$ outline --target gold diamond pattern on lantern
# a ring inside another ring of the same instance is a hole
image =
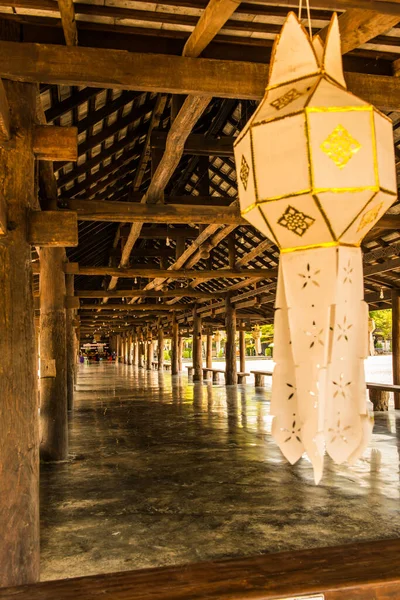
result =
[[[355,154],[360,150],[361,146],[349,133],[343,126],[338,125],[320,146],[322,150],[340,169],[345,167],[354,154]]]
[[[301,237],[316,220],[308,216],[292,207],[293,206],[288,206],[286,210],[279,220],[278,219],[278,224],[286,228]]]
[[[248,180],[249,176],[249,172],[250,170],[247,162],[244,156],[242,156],[241,166],[240,173],[240,177],[243,184],[245,191],[247,188]]]
[[[370,223],[376,221],[378,215],[381,211],[383,204],[381,201],[379,204],[366,212],[364,214],[361,220],[358,228],[357,231],[360,231]]]

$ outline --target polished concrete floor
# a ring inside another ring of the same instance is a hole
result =
[[[62,463],[42,465],[41,485],[42,541],[42,580],[205,560],[377,539],[400,537],[400,486],[399,479],[400,411],[377,415],[372,447],[354,467],[336,466],[327,458],[322,483],[315,487],[310,463],[304,458],[293,467],[285,461],[270,436],[269,389],[255,392],[252,385],[227,388],[221,385],[189,383],[187,378],[149,372],[122,365],[105,364],[80,367],[75,410],[70,419],[70,460]]]

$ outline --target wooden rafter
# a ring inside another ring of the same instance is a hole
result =
[[[389,15],[379,13],[373,10],[369,10],[356,8],[350,8],[339,17],[339,24],[341,39],[341,45],[342,53],[344,54],[354,49],[376,37],[385,33],[398,24],[400,20],[400,15]],[[319,32],[320,37],[324,40],[328,31],[328,27],[325,28]]]
[[[62,24],[65,40],[66,46],[78,46],[78,34],[77,30],[75,13],[74,4],[73,0],[58,0],[58,5],[61,17]]]

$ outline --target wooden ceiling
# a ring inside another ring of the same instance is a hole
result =
[[[297,3],[265,1],[240,3],[234,0],[169,0],[165,1],[117,0],[74,2],[70,0],[1,0],[0,76],[40,83],[40,100],[47,124],[78,127],[78,162],[60,162],[53,165],[59,208],[66,208],[74,202],[133,202],[152,205],[162,202],[193,206],[187,221],[119,223],[90,217],[79,222],[79,247],[66,251],[70,262],[97,269],[93,275],[76,274],[75,287],[82,304],[82,318],[92,322],[97,307],[85,310],[84,305],[102,307],[101,318],[122,320],[132,326],[135,305],[149,310],[137,311],[136,319],[169,321],[171,308],[179,308],[178,321],[190,323],[192,302],[196,300],[203,316],[218,327],[224,320],[223,293],[232,292],[240,318],[250,323],[272,320],[279,250],[254,228],[243,224],[196,221],[196,204],[226,206],[237,201],[237,185],[231,142],[255,110],[265,82],[272,43],[290,7]],[[320,0],[311,6],[313,33],[326,29],[333,10],[339,10],[345,69],[349,86],[384,110],[393,121],[396,146],[400,141],[400,81],[397,77],[400,54],[400,1]],[[379,224],[365,239],[364,252],[366,297],[372,308],[390,306],[391,290],[399,286],[400,240],[396,217],[400,210],[396,204],[389,212],[393,217]],[[202,278],[179,276],[182,270],[266,269],[259,277]],[[116,277],[111,268],[170,269],[171,277]],[[46,208],[47,188],[42,178],[40,191],[42,208]],[[128,292],[141,289],[141,298],[128,296]],[[130,302],[130,310],[112,310]],[[108,301],[98,291],[109,292]]]

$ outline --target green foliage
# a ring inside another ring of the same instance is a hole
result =
[[[164,350],[164,360],[168,360],[167,361],[171,359],[171,354],[172,354],[170,350]]]
[[[191,349],[188,349],[183,351],[183,355],[182,355],[184,359],[187,359],[192,357],[192,353]]]
[[[272,341],[274,334],[274,328],[273,324],[268,324],[260,326],[262,337],[265,338],[265,341],[270,340]]]
[[[221,349],[218,353],[218,358],[222,358],[224,355],[224,351]]]
[[[387,339],[391,337],[392,327],[392,309],[384,309],[382,310],[376,310],[369,313],[371,318],[375,321],[376,328],[382,332],[384,339]]]

